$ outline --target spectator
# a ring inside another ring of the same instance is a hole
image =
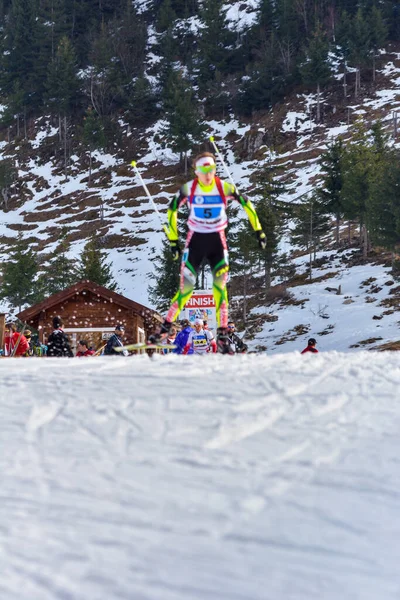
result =
[[[27,339],[28,344],[28,348],[25,354],[25,356],[30,357],[28,356],[33,356],[33,347],[32,334],[30,330],[25,330],[24,334],[26,339]]]
[[[174,342],[176,346],[174,353],[178,354],[182,354],[187,342],[189,335],[192,330],[190,323],[187,319],[183,319],[180,323],[181,327],[181,331],[177,334]],[[189,348],[188,354],[193,354],[193,349]]]
[[[316,346],[316,341],[313,337],[308,340],[308,344],[306,348],[302,350],[301,354],[304,354],[308,352],[314,353],[318,353],[318,351],[315,346]]]
[[[175,340],[177,335],[176,327],[174,325],[170,330],[167,337],[165,338],[161,341],[161,345],[170,345],[175,344]],[[167,354],[173,350],[171,349],[167,349],[167,348],[162,350],[162,354]]]
[[[78,343],[76,356],[79,357],[87,356],[91,356],[95,355],[95,351],[91,349],[88,348],[88,342],[84,340],[80,340]]]
[[[166,343],[169,344],[174,344],[175,342],[176,337],[177,333],[176,327],[173,326],[170,331],[169,334],[166,339]]]
[[[47,356],[52,357],[73,357],[73,353],[70,345],[68,337],[65,333],[62,328],[63,322],[60,316],[53,317],[53,326],[54,330],[49,336],[47,344]]]
[[[241,338],[236,334],[236,330],[235,323],[231,320],[228,324],[228,337],[232,355],[233,353],[243,353],[247,352],[248,348]]]
[[[123,345],[122,339],[125,334],[125,327],[121,324],[116,324],[114,332],[109,339],[104,349],[103,355],[109,355],[128,356],[129,352],[126,350],[121,351],[123,352],[118,352],[114,349],[117,347],[122,347]]]
[[[40,343],[38,334],[33,334],[32,337],[32,352],[33,356],[40,356],[38,357],[46,356],[47,350],[47,346],[43,344]]]
[[[203,321],[200,319],[196,319],[194,323],[194,331],[192,330],[188,337],[187,341],[182,353],[184,354],[188,354],[190,349],[192,349],[194,354],[202,354],[210,352],[217,353],[217,344],[212,333],[209,331],[204,331],[203,326]]]
[[[29,348],[28,342],[25,336],[22,332],[20,334],[17,330],[16,324],[11,322],[6,324],[5,331],[5,337],[4,341],[5,345],[5,356],[25,356]]]
[[[203,321],[203,330],[205,331],[208,338],[210,342],[215,339],[213,332],[209,329],[208,325],[208,321],[204,320]]]
[[[203,330],[205,333],[207,338],[210,345],[213,349],[212,348],[213,353],[215,351],[216,352],[216,344],[213,332],[212,331],[208,329],[208,325],[207,321],[203,321]],[[214,350],[214,346],[215,348],[215,350]]]

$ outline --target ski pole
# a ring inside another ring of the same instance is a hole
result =
[[[214,140],[214,136],[210,136],[209,139],[212,144],[215,151],[217,155],[221,161],[223,165],[229,180],[234,187],[239,196],[241,195],[237,187],[223,158]],[[262,230],[262,229],[256,231],[257,235],[260,231],[263,237],[264,238],[258,238],[261,249],[265,249],[265,239],[266,237]],[[258,216],[257,219],[258,221]]]
[[[231,184],[235,187],[239,194],[239,190],[238,190],[236,185],[226,164],[215,142],[214,136],[210,136],[209,139],[217,155],[221,161],[222,163],[229,180],[230,180]]]
[[[167,227],[163,221],[160,213],[155,203],[153,198],[150,193],[137,167],[137,165],[136,161],[131,161],[131,166],[134,168],[135,172],[139,179],[141,184],[143,187],[145,191],[147,196],[151,203],[160,221],[162,227],[168,238],[168,236]]]

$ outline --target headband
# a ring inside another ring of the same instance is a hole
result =
[[[195,165],[196,169],[200,166],[211,166],[216,167],[215,162],[213,157],[205,156],[207,157],[202,157],[197,160]]]

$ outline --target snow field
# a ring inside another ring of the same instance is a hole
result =
[[[380,265],[366,264],[349,268],[342,264],[340,254],[321,268],[313,268],[313,277],[317,278],[329,272],[334,275],[328,279],[287,289],[298,300],[306,302],[301,305],[285,305],[275,304],[271,306],[257,307],[252,310],[253,315],[273,314],[279,317],[276,322],[266,322],[252,340],[248,340],[249,347],[256,350],[259,345],[267,348],[267,353],[281,354],[301,350],[307,345],[308,338],[315,337],[317,341],[317,348],[322,351],[359,352],[360,348],[370,349],[399,339],[399,313],[396,307],[385,306],[384,301],[390,298],[390,290],[398,288],[398,281],[393,279],[391,269]],[[304,256],[296,260],[297,273],[306,272],[308,265]],[[327,291],[327,287],[337,288],[341,285],[341,295]],[[302,324],[305,332],[300,335],[295,333],[295,327]],[[328,252],[317,253],[317,258],[328,257]],[[281,344],[282,338],[287,340]]]
[[[342,354],[333,352],[315,356],[283,355],[180,357],[174,356],[80,359],[5,359],[0,361],[0,466],[2,477],[0,512],[0,598],[7,600],[283,600],[399,598],[400,588],[397,560],[400,548],[399,494],[400,361],[397,354],[373,353]]]

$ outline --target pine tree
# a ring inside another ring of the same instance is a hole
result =
[[[156,24],[156,28],[159,33],[167,31],[171,24],[175,22],[176,18],[176,14],[172,7],[172,3],[171,0],[162,0],[162,1],[158,10]]]
[[[271,107],[274,103],[282,99],[289,89],[293,82],[292,78],[282,69],[280,63],[282,52],[282,48],[276,32],[273,32],[265,38],[262,35],[262,41],[260,47],[254,50],[258,58],[256,62],[248,64],[247,68],[249,74],[239,90],[239,94],[237,102],[238,109],[242,115],[250,116],[254,110],[264,110]]]
[[[388,139],[381,122],[377,121],[372,127],[373,141],[371,148],[372,155],[371,162],[373,166],[369,172],[369,194],[367,200],[367,207],[369,231],[371,242],[380,245],[394,252],[400,241],[400,178],[399,153],[388,145]]]
[[[115,100],[116,107],[121,102],[128,103],[132,90],[132,86],[138,78],[143,77],[147,66],[146,64],[147,56],[146,51],[148,40],[147,24],[141,15],[138,15],[134,8],[133,4],[128,2],[125,10],[120,18],[114,18],[108,28],[108,35],[112,44],[112,53],[114,56],[109,64],[105,66],[110,84],[117,92]]]
[[[260,250],[254,233],[247,219],[242,219],[237,229],[228,229],[228,237],[230,268],[230,275],[241,277],[242,309],[242,317],[244,324],[246,324],[248,313],[248,298],[250,294],[250,281],[253,273],[260,258]]]
[[[382,120],[378,120],[373,123],[371,127],[372,135],[372,149],[377,158],[387,154],[389,137],[383,126]]]
[[[319,197],[324,206],[327,213],[333,215],[336,220],[336,244],[339,245],[340,230],[339,229],[341,219],[343,215],[342,190],[343,184],[343,140],[339,137],[328,145],[327,151],[323,153],[320,160],[320,164],[323,177],[321,183],[321,187],[318,191]]]
[[[296,15],[296,8],[295,3],[288,0],[276,0],[275,4],[276,26],[280,36],[280,41],[285,49],[293,48],[293,54],[287,55],[283,58],[283,62],[287,64],[285,68],[289,68],[289,61],[294,55],[295,49],[299,47],[304,37],[304,30],[302,28],[298,18]]]
[[[261,29],[265,33],[270,34],[274,29],[274,25],[276,20],[275,5],[274,0],[261,0],[259,8],[259,16],[258,23]]]
[[[189,3],[188,0],[171,0],[171,5],[172,9],[178,18],[188,18],[194,15],[197,15],[199,11],[199,0],[191,0]]]
[[[101,118],[113,116],[119,109],[130,110],[137,113],[146,112],[144,107],[151,99],[150,103],[154,109],[155,100],[151,96],[149,86],[145,89],[144,80],[147,40],[147,25],[142,16],[137,14],[131,2],[127,2],[124,11],[115,15],[109,22],[103,21],[97,34],[92,37],[89,54],[90,68],[86,71],[84,79],[85,92],[87,97],[94,109]],[[143,103],[139,108],[138,103]]]
[[[192,86],[180,73],[173,71],[170,76],[167,89],[167,98],[165,102],[165,117],[168,123],[164,130],[168,141],[174,151],[179,152],[180,156],[180,160],[185,159],[185,175],[187,171],[187,156],[188,152],[202,137],[204,130],[204,126],[198,110]]]
[[[46,57],[51,60],[55,59],[57,49],[61,38],[68,34],[67,20],[65,10],[65,4],[64,0],[42,0],[39,7],[40,22],[42,31],[49,49],[48,54],[46,51]]]
[[[69,39],[65,36],[60,39],[55,58],[49,65],[47,80],[47,105],[55,114],[63,117],[71,114],[77,102],[77,96],[80,84],[77,74],[77,65],[75,51]]]
[[[222,11],[222,0],[204,0],[200,13],[200,17],[204,26],[199,32],[198,49],[199,78],[200,90],[204,92],[207,90],[207,84],[211,81],[215,81],[218,72],[224,69],[224,63],[227,54],[226,47],[233,41],[230,33],[225,24],[225,17]]]
[[[96,36],[92,41],[89,54],[90,66],[86,73],[84,81],[85,87],[85,93],[90,103],[96,112],[100,117],[104,117],[108,115],[112,112],[116,98],[120,95],[121,79],[121,73],[116,67],[116,60],[114,43],[108,27],[103,22],[100,29]]]
[[[320,123],[320,103],[321,87],[327,84],[331,77],[332,71],[328,61],[329,45],[325,34],[322,30],[319,23],[305,51],[305,60],[300,66],[300,70],[303,82],[308,86],[313,87],[315,86],[317,90],[317,123]]]
[[[294,244],[306,247],[310,254],[309,266],[310,270],[310,279],[312,279],[312,267],[313,253],[315,260],[315,255],[321,241],[321,237],[329,231],[329,219],[326,214],[324,207],[315,193],[296,207],[293,220],[295,225],[291,231],[291,239]]]
[[[285,284],[296,275],[296,265],[292,262],[288,253],[281,253],[277,258],[275,262],[275,266],[274,275],[280,278],[284,284]]]
[[[361,71],[368,63],[371,53],[371,36],[368,24],[364,17],[361,9],[358,10],[352,22],[352,31],[350,39],[350,49],[349,60],[356,68],[356,75],[355,96],[357,97],[360,90],[361,82]]]
[[[271,274],[278,252],[278,247],[285,223],[285,208],[278,201],[279,196],[285,192],[286,188],[279,176],[282,172],[282,168],[274,166],[268,162],[255,178],[256,186],[255,193],[261,197],[256,206],[261,225],[266,235],[267,241],[267,245],[265,251],[261,251],[261,256],[264,266],[264,282],[266,291],[270,290],[271,282]]]
[[[300,66],[300,70],[303,82],[306,86],[324,85],[329,81],[332,71],[328,62],[329,44],[327,40],[326,35],[319,24],[318,24],[305,50],[305,60]]]
[[[7,100],[8,108],[11,113],[23,118],[26,126],[26,118],[32,111],[40,105],[41,100],[37,75],[37,49],[38,31],[36,3],[32,0],[13,0],[9,16],[7,20],[4,35],[3,47],[4,51],[1,58],[1,84],[2,94]]]
[[[112,273],[111,265],[106,262],[106,258],[103,251],[100,250],[97,238],[94,235],[86,244],[80,256],[80,262],[77,269],[77,276],[79,280],[88,280],[103,286],[113,291],[117,290],[117,284],[114,279]]]
[[[8,261],[2,264],[2,284],[0,290],[0,298],[8,301],[12,306],[17,307],[21,311],[23,305],[34,301],[35,295],[35,281],[38,271],[38,263],[34,251],[30,248],[28,243],[23,239],[22,234],[19,234],[15,245],[12,251],[10,252]]]
[[[273,204],[271,200],[269,202],[261,201],[256,204],[257,212],[263,229],[266,235],[266,249],[261,255],[261,259],[264,264],[264,284],[266,292],[270,289],[271,285],[272,270],[275,264],[278,254],[278,248],[283,229],[283,222],[282,215]]]
[[[67,180],[68,172],[68,157],[69,119],[77,103],[78,97],[79,83],[77,72],[76,56],[72,44],[65,35],[60,41],[55,58],[49,65],[47,80],[47,106],[51,111],[53,115],[57,115],[59,119],[59,137],[63,147],[64,153],[64,163],[65,177]]]
[[[147,97],[132,99],[135,92],[135,85],[138,79],[143,79],[145,68],[147,37],[146,23],[136,13],[129,2],[126,9],[120,18],[115,18],[109,23],[102,23],[100,30],[92,41],[89,54],[90,67],[86,72],[84,79],[85,93],[94,109],[101,118],[111,116],[121,109],[133,109],[138,111],[143,110],[135,106],[137,100],[146,102],[151,96],[146,89]],[[152,102],[154,107],[154,98]]]
[[[347,71],[348,63],[350,56],[351,52],[351,48],[352,24],[352,20],[348,12],[344,10],[341,15],[341,16],[337,30],[336,39],[341,51],[341,53],[343,60],[343,74],[344,82],[343,80],[344,95],[346,98],[347,94]]]
[[[174,261],[169,243],[165,240],[163,240],[161,255],[154,260],[154,272],[150,275],[154,283],[150,284],[148,289],[149,293],[149,297],[152,302],[160,312],[166,312],[170,305],[171,300],[176,293],[179,285],[179,273],[180,265],[179,261]]]
[[[155,119],[159,111],[157,104],[157,96],[147,78],[143,76],[137,78],[132,88],[132,92],[129,101],[129,111],[128,116],[129,120],[132,124],[144,126],[151,123],[152,119]]]
[[[3,199],[2,203],[4,210],[8,210],[8,202],[10,187],[17,177],[17,171],[16,169],[10,160],[7,159],[0,161],[0,192]]]
[[[382,246],[389,250],[395,251],[396,247],[400,244],[400,176],[399,155],[396,151],[391,151],[386,154],[384,161],[380,161],[378,165],[374,169],[370,179],[370,194],[368,202],[369,218],[369,232],[372,243]]]
[[[367,132],[363,123],[360,121],[356,124],[350,145],[348,144],[343,155],[343,183],[341,195],[345,219],[354,220],[358,220],[360,225],[360,245],[363,250],[363,256],[367,257],[368,247],[368,200],[370,192],[370,174],[373,163],[373,153],[369,144]]]
[[[296,209],[293,216],[293,223],[294,225],[291,230],[291,242],[295,245],[303,247],[307,250],[312,250],[313,246],[313,236],[315,220],[315,214],[312,209],[313,208],[313,204],[309,198],[296,206]]]
[[[168,98],[169,93],[168,86],[168,81],[174,77],[174,67],[177,56],[177,42],[175,38],[172,26],[171,26],[159,36],[158,54],[160,55],[161,59],[158,65],[158,74],[161,90],[162,99]]]
[[[48,281],[45,272],[40,272],[37,277],[34,288],[33,295],[30,301],[31,304],[36,304],[42,302],[48,295]]]
[[[89,152],[89,171],[88,184],[91,185],[92,161],[92,155],[94,150],[104,148],[106,140],[103,123],[92,107],[88,107],[84,118],[83,133],[83,141]]]
[[[373,81],[376,81],[376,59],[378,52],[384,45],[388,36],[388,29],[383,17],[382,12],[374,3],[367,18],[370,34],[370,41],[372,49],[373,69]]]
[[[98,31],[102,24],[108,23],[113,16],[121,14],[125,5],[133,6],[131,2],[126,2],[123,0],[86,0],[83,2],[80,0],[65,0],[65,11],[67,18],[68,34],[74,43],[80,63],[87,65],[87,58],[88,40],[94,31]]]
[[[75,260],[68,257],[68,253],[70,249],[70,245],[67,239],[67,235],[66,231],[62,231],[60,238],[60,241],[54,253],[50,259],[49,264],[45,270],[44,277],[46,283],[45,288],[46,295],[51,295],[63,290],[77,282],[79,278],[78,277]]]
[[[39,4],[39,11],[38,26],[36,67],[38,74],[42,96],[46,98],[46,82],[48,70],[48,65],[55,60],[58,46],[62,37],[68,34],[67,18],[65,12],[65,0],[42,0]]]
[[[381,8],[383,13],[383,17],[388,26],[389,39],[398,41],[400,38],[400,9],[399,5],[395,0],[393,3],[389,1],[379,8]]]

